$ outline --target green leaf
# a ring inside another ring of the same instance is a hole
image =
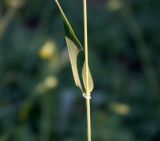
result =
[[[81,50],[83,50],[83,48],[80,42],[76,36],[67,18],[64,13],[60,4],[58,1],[59,0],[55,0],[56,3],[60,11],[63,23],[65,32],[65,36],[72,40],[77,47]]]
[[[79,52],[83,50],[82,46],[80,42],[75,35],[75,34],[68,20],[67,19],[67,18],[64,13],[58,1],[59,0],[55,0],[56,3],[60,11],[64,27],[65,32],[65,36],[67,44],[69,55],[70,60],[71,64],[72,71],[74,79],[76,86],[78,86],[83,92],[83,90],[80,79],[78,71],[77,62],[77,60]]]
[[[88,92],[91,93],[94,87],[94,85],[93,81],[89,67],[88,68]],[[86,90],[86,84],[87,86],[86,81],[86,67],[85,63],[84,63],[82,71],[82,76],[85,89]],[[85,91],[85,92],[86,92],[87,91]]]
[[[69,56],[71,64],[72,71],[76,86],[78,86],[82,91],[83,92],[84,92],[79,75],[78,71],[77,62],[78,55],[81,50],[83,50],[82,46],[80,42],[76,36],[68,20],[63,11],[61,6],[58,1],[59,0],[55,0],[56,3],[60,11],[64,27],[65,32],[65,36],[68,48]],[[88,87],[88,91],[91,92],[93,90],[94,86],[93,80],[89,69],[88,72],[88,81],[89,79]],[[86,82],[85,77],[86,79],[85,64],[82,69],[82,77],[85,90],[86,88]]]
[[[79,76],[78,72],[77,63],[77,59],[79,52],[80,52],[76,46],[72,41],[73,40],[71,40],[67,37],[65,37],[66,39],[67,44],[68,48],[69,54],[71,65],[72,71],[76,86],[78,86],[83,92],[83,90]]]

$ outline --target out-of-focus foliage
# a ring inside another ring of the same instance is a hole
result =
[[[86,141],[85,106],[85,101],[82,97],[80,91],[74,86],[67,52],[65,42],[63,38],[63,26],[60,21],[60,16],[57,8],[54,2],[50,1],[36,0],[1,0],[0,3],[0,141],[41,141]],[[160,0],[132,0],[128,1],[122,0],[93,0],[88,2],[89,61],[95,84],[95,89],[92,101],[92,136],[93,141],[160,141],[160,98],[159,94],[160,88],[160,19]],[[74,0],[60,0],[67,16],[70,20],[79,38],[83,43],[83,34],[82,1]]]

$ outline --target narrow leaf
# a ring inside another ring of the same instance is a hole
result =
[[[55,0],[56,3],[60,11],[63,23],[65,32],[65,36],[72,40],[77,47],[81,50],[83,50],[83,48],[80,42],[76,36],[67,18],[64,13],[60,4],[58,1],[59,0]]]
[[[88,68],[88,92],[91,93],[94,87],[94,85],[93,81],[89,67]],[[85,85],[87,84],[86,81],[86,69],[85,62],[82,69],[82,76],[85,89],[85,91],[87,86]]]
[[[67,44],[68,48],[69,54],[71,65],[72,71],[76,86],[77,86],[83,91],[79,76],[77,66],[77,59],[79,52],[80,52],[76,46],[72,41],[73,40],[71,40],[67,37],[65,37],[66,39]]]
[[[77,66],[77,58],[80,51],[83,50],[82,46],[80,42],[77,38],[67,18],[64,13],[60,4],[58,1],[59,0],[55,0],[56,3],[58,7],[61,14],[62,19],[64,27],[65,32],[65,36],[66,40],[69,53],[69,56],[71,64],[72,71],[74,79],[76,86],[78,86],[83,92],[83,90],[80,79]]]

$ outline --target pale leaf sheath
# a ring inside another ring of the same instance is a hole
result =
[[[94,85],[93,81],[89,67],[88,65],[88,89],[89,95],[91,93],[94,87]],[[82,76],[85,89],[86,91],[86,67],[85,63],[84,63],[82,71]],[[86,93],[86,95],[87,95],[87,94]]]
[[[66,38],[65,36],[68,48],[69,55],[71,64],[72,71],[76,86],[77,86],[83,91],[79,76],[78,72],[77,63],[77,58],[80,51],[79,50],[73,42],[74,41],[70,40],[67,36]]]

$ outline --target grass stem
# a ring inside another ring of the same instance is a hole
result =
[[[86,96],[89,96],[90,95],[88,87],[89,80],[88,79],[88,69],[89,71],[88,66],[88,39],[87,24],[87,0],[83,0],[83,4],[84,18],[84,40],[85,56],[85,65],[86,71],[85,69],[86,73],[86,79],[85,77],[86,81]],[[87,118],[87,137],[88,141],[91,141],[91,123],[90,108],[90,99],[88,98],[86,98],[86,102]]]
[[[91,120],[90,107],[90,99],[86,99],[86,103],[87,113],[87,137],[88,141],[91,141]]]

